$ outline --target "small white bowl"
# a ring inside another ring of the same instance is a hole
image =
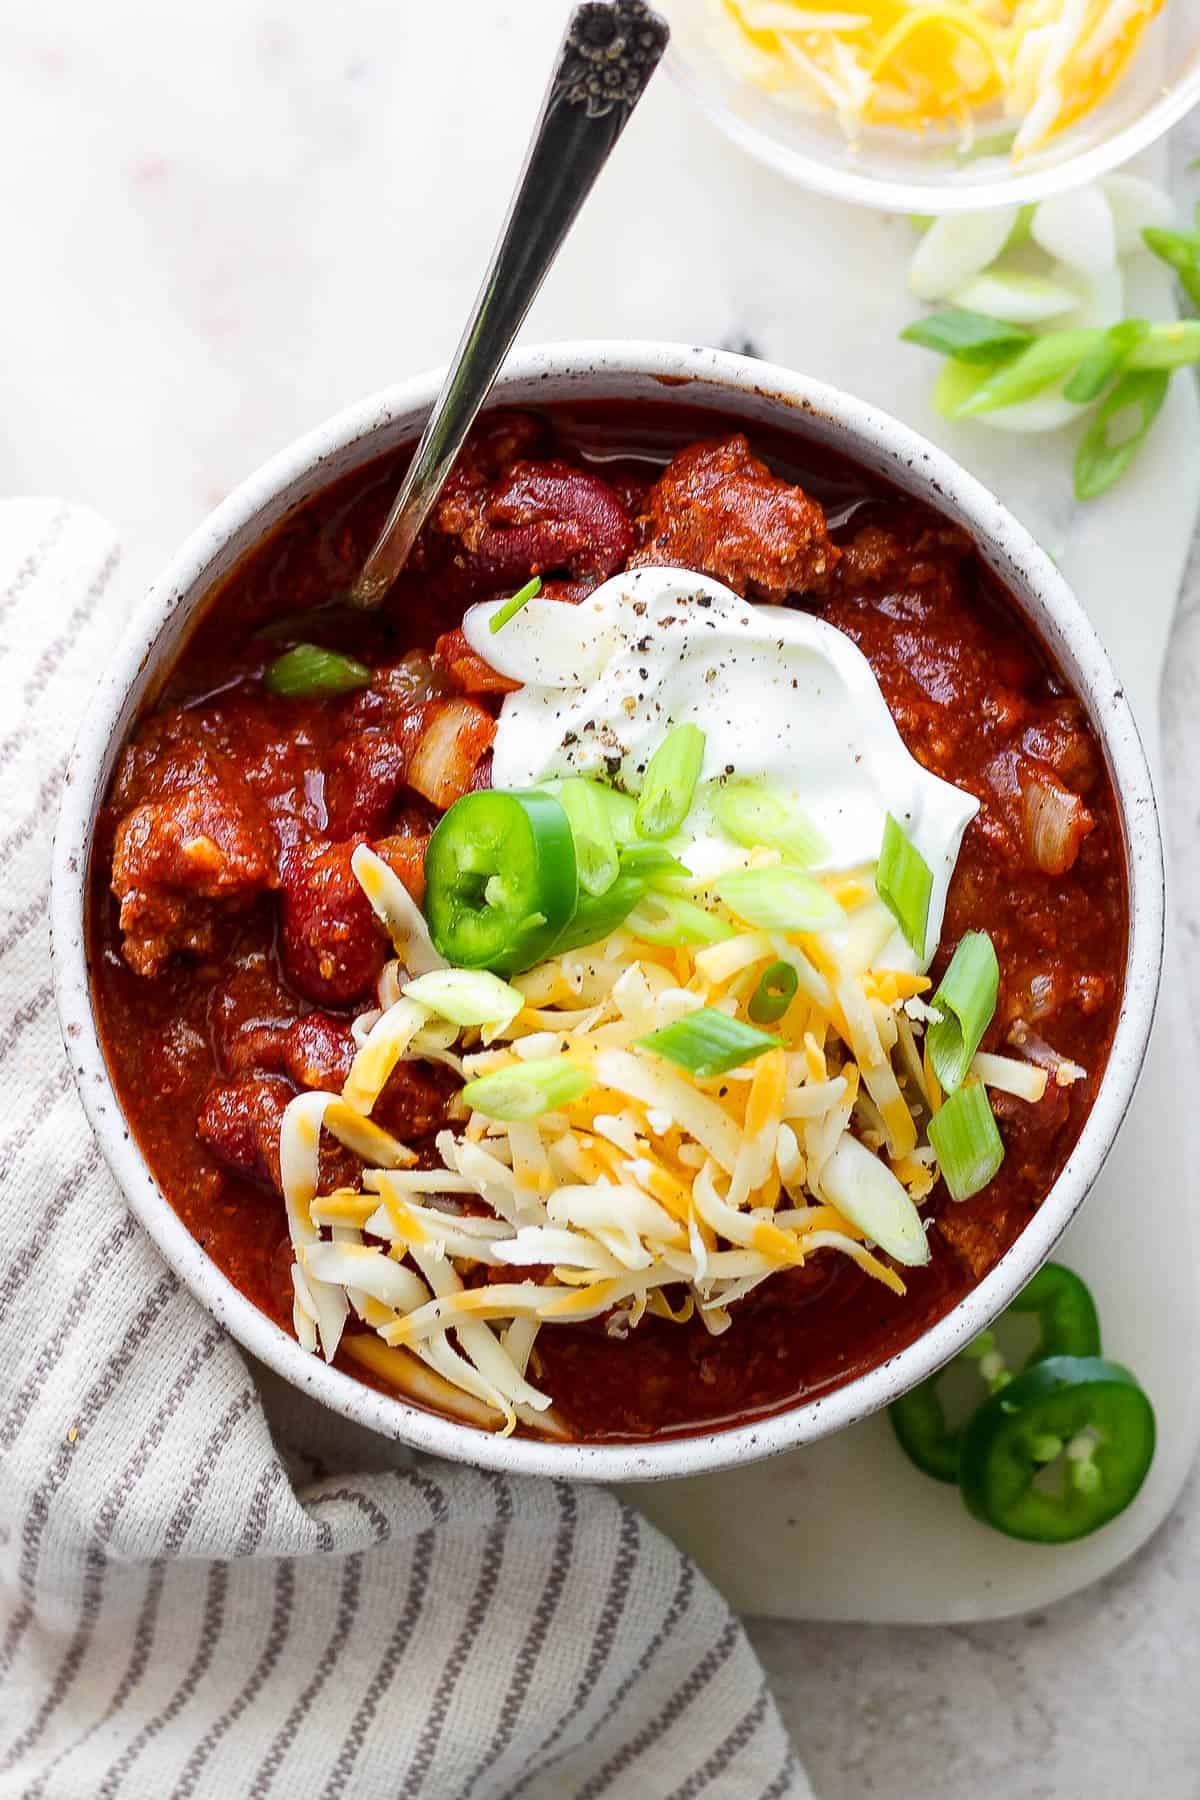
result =
[[[829,1394],[741,1427],[632,1445],[559,1444],[491,1435],[376,1392],[307,1353],[220,1274],[161,1194],[122,1115],[101,1049],[90,995],[84,922],[95,817],[128,730],[159,688],[211,587],[288,512],[340,475],[416,437],[440,384],[440,372],[428,373],[349,408],[283,451],[236,490],[183,545],[152,589],[105,671],[72,755],[55,839],[51,907],[57,1003],[72,1070],[105,1158],[160,1253],[210,1312],[252,1353],[294,1385],[362,1424],[419,1449],[502,1471],[614,1482],[690,1475],[770,1455],[821,1438],[872,1413],[933,1372],[996,1317],[1044,1261],[1093,1184],[1131,1099],[1152,1023],[1163,946],[1163,869],[1157,813],[1146,760],[1124,693],[1089,620],[1049,558],[988,491],[942,452],[890,417],[831,387],[776,366],[712,350],[667,344],[589,342],[526,350],[512,360],[496,389],[496,401],[517,406],[612,398],[707,406],[755,426],[795,424],[819,442],[834,446],[964,525],[1085,701],[1115,784],[1128,868],[1131,925],[1125,991],[1109,1062],[1091,1114],[1061,1176],[1015,1245],[979,1286],[912,1346]]]
[[[892,212],[935,214],[1033,202],[1082,185],[1139,155],[1200,101],[1200,0],[1169,0],[1146,31],[1131,66],[1106,100],[1015,166],[1006,154],[966,161],[956,154],[958,136],[868,127],[858,143],[850,143],[834,115],[793,111],[731,72],[710,42],[708,0],[676,0],[671,12],[672,36],[666,64],[683,88],[725,135],[766,165],[814,192]],[[1001,121],[979,124],[979,138],[993,136]]]

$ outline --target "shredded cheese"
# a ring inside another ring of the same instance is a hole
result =
[[[956,131],[964,148],[970,148],[977,125],[988,117],[1013,126],[1011,156],[1018,161],[1102,103],[1123,76],[1164,0],[867,0],[843,11],[807,4],[805,0],[708,0],[712,46],[735,75],[769,93],[778,105],[802,112],[833,112],[852,142],[867,127]]]

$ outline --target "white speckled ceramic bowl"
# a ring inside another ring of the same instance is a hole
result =
[[[214,1267],[163,1197],[129,1131],[111,1085],[91,1005],[84,924],[94,820],[125,736],[164,678],[212,586],[287,513],[336,477],[417,435],[439,385],[439,373],[427,374],[352,406],[281,453],[239,487],[184,544],[150,592],[102,678],[70,764],[55,843],[52,912],[57,1003],[73,1073],[103,1151],[131,1206],[160,1251],[205,1307],[252,1353],[292,1383],[349,1417],[421,1450],[510,1472],[621,1481],[690,1475],[769,1455],[822,1437],[873,1412],[928,1375],[995,1318],[1038,1268],[1086,1197],[1126,1112],[1140,1069],[1154,1012],[1163,936],[1163,869],[1156,807],[1143,749],[1123,691],[1088,619],[1049,558],[988,491],[944,454],[892,418],[841,392],[780,367],[706,349],[652,343],[578,343],[524,351],[512,360],[495,393],[505,404],[535,406],[558,400],[637,398],[714,407],[747,423],[796,424],[965,525],[1083,697],[1105,752],[1117,794],[1128,867],[1131,926],[1125,992],[1110,1059],[1093,1111],[1062,1174],[1018,1242],[975,1290],[915,1344],[837,1390],[769,1418],[727,1430],[636,1445],[567,1445],[491,1435],[384,1396],[306,1353]]]

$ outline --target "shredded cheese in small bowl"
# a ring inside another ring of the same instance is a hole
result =
[[[1032,200],[1075,186],[1133,157],[1200,100],[1200,7],[1185,0],[1104,0],[849,0],[833,7],[815,0],[682,0],[673,19],[672,65],[679,80],[727,133],[775,167],[818,190],[894,210],[937,212]]]

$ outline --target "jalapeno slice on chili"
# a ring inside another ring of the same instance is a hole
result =
[[[1018,1372],[1009,1368],[997,1345],[995,1331],[983,1332],[945,1368],[894,1402],[889,1413],[896,1436],[909,1458],[928,1476],[950,1483],[958,1482],[960,1449],[965,1425],[950,1426],[942,1386],[949,1379],[964,1379],[964,1364],[973,1367],[979,1404],[1004,1388]],[[1062,1265],[1047,1262],[1009,1306],[1000,1323],[1016,1314],[1036,1316],[1039,1338],[1018,1368],[1027,1368],[1051,1356],[1096,1357],[1102,1350],[1098,1314],[1089,1289],[1079,1276]]]
[[[999,1392],[976,1413],[965,1430],[960,1459],[960,1483],[967,1506],[976,1517],[1011,1537],[1042,1543],[1065,1543],[1089,1535],[1126,1509],[1139,1490],[1152,1461],[1155,1444],[1155,1416],[1150,1401],[1128,1369],[1101,1358],[1060,1356],[1037,1363]]]
[[[536,791],[483,790],[463,796],[449,809],[433,832],[425,857],[426,888],[424,910],[435,946],[450,963],[463,968],[486,968],[503,975],[524,971],[545,957],[574,913],[578,888],[574,845],[568,817],[557,799]]]

